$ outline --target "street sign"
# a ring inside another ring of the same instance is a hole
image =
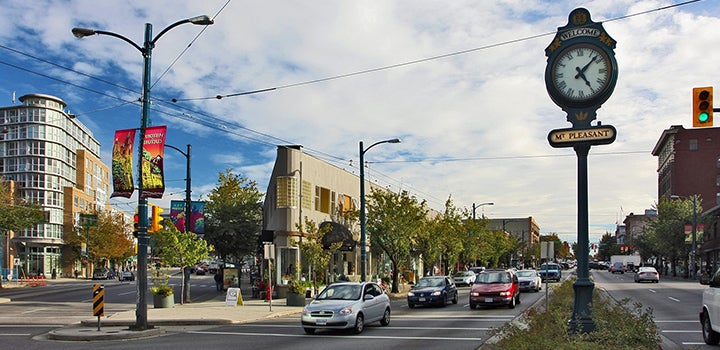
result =
[[[572,147],[580,145],[594,145],[609,144],[615,141],[617,133],[615,127],[608,125],[600,125],[592,127],[579,129],[569,128],[551,130],[548,136],[548,140],[551,146],[556,148],[567,147]]]

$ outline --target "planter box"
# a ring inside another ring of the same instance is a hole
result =
[[[289,293],[287,294],[286,305],[289,306],[305,306],[305,294]]]
[[[153,304],[154,308],[173,308],[174,306],[174,294],[168,295],[169,296],[154,295],[153,293]]]

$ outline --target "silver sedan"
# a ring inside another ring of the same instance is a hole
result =
[[[333,284],[327,287],[304,308],[301,315],[301,323],[305,332],[312,335],[316,329],[352,329],[355,334],[362,333],[366,324],[379,321],[382,326],[387,326],[390,322],[390,302],[388,296],[378,284],[371,282],[350,282]]]

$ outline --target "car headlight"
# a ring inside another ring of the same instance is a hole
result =
[[[471,292],[470,295],[473,296],[478,296],[481,294],[478,292]]]
[[[430,295],[435,296],[440,296],[442,294],[441,291],[435,291]]]
[[[307,308],[303,308],[302,313],[302,315],[306,316],[310,314],[309,310]]]
[[[504,292],[500,292],[499,295],[502,296],[509,296],[512,294],[508,291],[502,291]]]
[[[414,296],[414,294],[411,290],[411,292],[409,292],[408,291],[407,296],[412,297],[410,296]]]
[[[339,314],[347,316],[348,315],[352,314],[353,311],[352,306],[349,306],[344,308],[339,311]]]

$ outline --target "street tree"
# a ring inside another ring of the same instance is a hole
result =
[[[0,178],[0,240],[4,231],[11,231],[16,232],[25,229],[31,228],[35,225],[43,222],[45,217],[40,205],[35,203],[31,203],[19,197],[18,192],[11,189],[10,182]],[[2,288],[2,279],[0,279],[0,288]]]
[[[658,213],[657,220],[653,220],[646,227],[643,235],[635,239],[635,244],[643,249],[647,249],[656,254],[658,262],[665,258],[665,260],[670,262],[670,267],[674,277],[677,273],[677,267],[681,260],[687,263],[688,250],[688,246],[684,229],[685,223],[693,223],[693,198],[673,200],[666,198],[662,198],[661,201],[654,206]],[[697,202],[696,213],[702,213],[702,200],[700,197]],[[647,253],[641,252],[641,256]]]
[[[243,258],[256,252],[261,228],[263,194],[257,188],[257,183],[234,173],[229,169],[224,172],[219,173],[217,187],[211,190],[207,197],[205,207],[205,216],[206,228],[205,239],[214,246],[215,251],[225,262],[229,258],[235,259],[239,270]]]
[[[92,226],[76,226],[73,231],[65,233],[63,238],[68,248],[63,256],[67,265],[79,260],[87,260],[91,265],[109,267],[122,264],[123,261],[135,255],[135,242],[130,234],[131,228],[123,213],[97,209],[87,213],[97,217],[97,224]],[[82,245],[86,245],[87,256],[82,256]]]
[[[417,238],[420,231],[425,228],[429,211],[424,200],[420,203],[416,197],[412,197],[405,191],[395,193],[390,191],[373,189],[368,198],[367,213],[367,230],[369,234],[371,245],[376,246],[383,250],[392,263],[392,292],[397,294],[399,273],[409,259],[413,242]]]
[[[154,255],[159,257],[165,266],[179,266],[182,272],[181,305],[186,301],[191,302],[190,295],[190,271],[192,266],[201,262],[207,260],[213,248],[202,238],[198,238],[196,234],[192,232],[180,232],[170,220],[165,220],[162,229],[153,233],[152,234],[154,242]]]
[[[485,263],[481,256],[482,252],[481,248],[483,244],[482,239],[483,235],[487,234],[488,221],[486,218],[478,219],[473,219],[470,213],[466,211],[464,214],[465,219],[462,223],[462,227],[461,231],[467,236],[463,241],[463,250],[461,258],[464,262],[469,263],[474,266],[479,263],[481,265]]]
[[[464,242],[467,238],[463,228],[462,218],[458,210],[453,204],[452,199],[450,197],[445,203],[445,209],[443,213],[434,217],[428,223],[426,232],[435,237],[440,238],[436,240],[436,245],[439,249],[440,259],[445,261],[445,265],[443,274],[447,275],[453,267],[457,265],[463,252]]]
[[[298,230],[303,237],[302,241],[291,241],[292,246],[297,247],[304,262],[307,266],[308,276],[313,285],[313,289],[317,292],[319,283],[323,282],[332,283],[326,279],[329,275],[328,271],[333,254],[339,250],[343,242],[338,242],[332,243],[329,247],[325,247],[323,243],[324,236],[331,231],[332,227],[331,225],[320,227],[313,221],[306,217],[304,225],[298,225]],[[299,271],[303,271],[304,266],[295,266]]]

